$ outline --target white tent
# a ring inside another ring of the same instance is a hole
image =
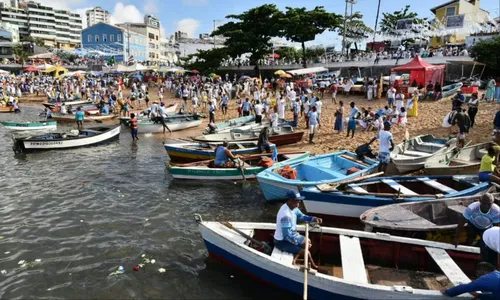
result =
[[[41,54],[40,54],[29,56],[29,59],[51,59],[54,55],[53,53],[49,52]]]

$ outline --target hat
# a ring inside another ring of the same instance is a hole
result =
[[[300,201],[305,199],[305,197],[300,195],[301,194],[292,190],[289,190],[286,195],[287,199],[299,200]]]

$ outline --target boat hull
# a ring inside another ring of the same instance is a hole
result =
[[[15,131],[27,131],[48,130],[55,130],[57,127],[57,122],[52,121],[48,121],[46,122],[42,122],[24,123],[2,122],[0,122],[4,127],[10,130]]]
[[[465,175],[474,174],[478,173],[479,167],[480,164],[472,164],[474,165],[452,167],[454,166],[448,167],[438,167],[434,168],[434,167],[425,168],[424,172],[426,173],[424,174],[435,175]]]
[[[25,153],[30,152],[34,152],[52,150],[61,150],[77,148],[84,147],[88,147],[100,145],[110,143],[119,140],[120,130],[120,126],[116,126],[109,130],[100,134],[97,134],[94,136],[76,139],[60,140],[30,140],[16,139],[15,141],[14,150],[17,152],[21,152]]]
[[[269,141],[277,146],[292,144],[296,143],[301,141],[303,136],[304,132],[295,132],[279,135],[273,135],[269,137]],[[198,137],[193,139],[196,141],[203,142],[212,142],[219,143],[225,141],[216,139],[214,140],[207,138],[202,138],[206,136]],[[258,136],[252,137],[247,138],[237,139],[228,140],[228,142],[249,141],[258,141]]]
[[[202,120],[193,120],[191,121],[179,122],[169,123],[167,124],[168,128],[172,131],[179,131],[195,127],[200,126],[202,122]],[[140,134],[157,133],[163,133],[164,129],[162,124],[150,123],[139,123],[138,133]],[[167,128],[164,132],[168,132]]]
[[[114,119],[117,116],[113,115],[105,115],[101,116],[85,116],[84,121],[84,122],[105,121]],[[52,119],[57,121],[66,122],[75,122],[75,116],[74,114],[68,115],[60,115],[53,113],[51,116]]]

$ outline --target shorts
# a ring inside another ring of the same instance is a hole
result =
[[[300,245],[295,245],[289,242],[285,241],[279,241],[275,239],[274,242],[274,247],[275,247],[284,252],[290,253],[295,255],[299,253],[302,249],[302,246]]]
[[[326,88],[320,88],[320,92],[324,93],[325,89]]]
[[[388,102],[389,106],[390,106],[394,105],[395,101],[395,99],[393,98],[388,98]]]
[[[222,104],[222,108],[223,108],[227,109],[228,105],[226,104]]]
[[[188,97],[183,97],[181,98],[185,101],[187,101]]]
[[[126,106],[123,106],[123,111],[128,112],[129,110],[129,109],[128,105],[124,105]]]
[[[260,152],[266,151],[267,153],[271,153],[271,148],[269,144],[263,144],[262,146],[261,144],[259,148]]]
[[[332,98],[336,98],[337,92],[336,91],[332,93]]]
[[[318,125],[309,125],[309,134],[315,134],[317,130]]]
[[[490,180],[489,176],[493,173],[491,172],[479,172],[478,175],[480,181],[485,182],[489,182]]]
[[[390,157],[390,153],[386,152],[380,152],[378,158],[379,156],[379,161],[381,164],[385,164],[385,165],[389,164],[391,159]]]

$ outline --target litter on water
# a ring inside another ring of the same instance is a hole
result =
[[[4,275],[8,273],[7,272],[6,270],[2,270],[1,269],[0,274]]]
[[[3,253],[5,254],[10,254],[11,252],[10,251],[6,251],[6,252]]]
[[[167,272],[166,271],[166,269],[164,268],[160,268],[157,270],[161,273]]]

